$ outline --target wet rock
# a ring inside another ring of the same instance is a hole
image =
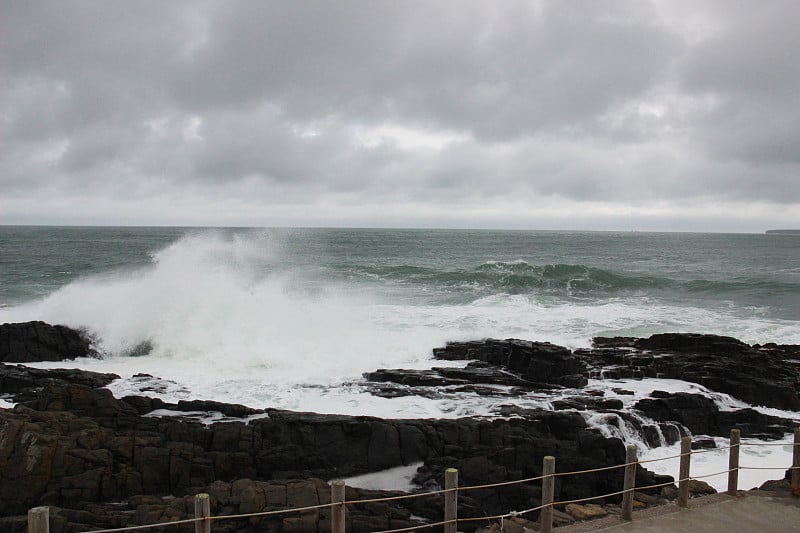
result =
[[[698,383],[718,392],[723,392],[748,403],[789,410],[800,410],[800,366],[797,355],[800,351],[799,346],[759,345],[752,346],[730,337],[685,333],[666,333],[652,336],[646,339],[620,338],[604,339],[595,337],[592,350],[575,350],[578,356],[597,376],[626,378],[640,376],[678,379]]]
[[[575,396],[552,401],[553,408],[557,410],[567,409],[588,410],[619,410],[623,408],[623,401],[613,398],[609,399],[590,396]]]
[[[531,382],[512,372],[480,362],[472,362],[464,368],[435,367],[428,370],[390,369],[380,369],[362,375],[369,382],[387,382],[414,387],[449,387],[453,390],[474,389],[473,385],[500,385],[530,390],[536,388],[537,384]],[[496,389],[491,389],[495,392],[500,392]]]
[[[781,438],[785,433],[793,431],[794,424],[789,420],[764,414],[749,408],[732,411],[721,411],[713,400],[701,394],[683,393],[666,393],[662,391],[655,391],[650,397],[640,400],[633,407],[656,421],[678,423],[687,428],[694,434],[727,436],[734,427],[740,429],[743,436],[753,437],[760,436],[770,439]]]
[[[19,363],[46,361],[58,361],[96,355],[90,345],[90,341],[84,333],[59,325],[54,326],[40,321],[21,323],[8,323],[0,325],[0,362]]]
[[[702,449],[712,449],[716,448],[716,443],[713,439],[709,438],[699,438],[693,440],[691,444],[691,450]]]
[[[70,384],[78,384],[93,388],[104,387],[120,377],[115,374],[94,372],[75,369],[40,369],[32,368],[21,365],[13,365],[0,363],[0,394],[10,397],[16,402],[24,402],[34,400],[46,382],[60,382]]]
[[[518,374],[527,381],[575,387],[587,385],[587,370],[584,364],[567,348],[544,342],[536,342],[513,339],[502,340],[488,339],[481,341],[447,343],[446,347],[433,349],[434,358],[446,360],[477,360],[503,367]]]

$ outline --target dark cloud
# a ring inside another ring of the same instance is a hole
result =
[[[422,225],[434,220],[469,221],[465,225],[534,224],[542,207],[559,221],[632,212],[665,220],[707,220],[708,206],[724,210],[717,219],[729,221],[747,205],[764,214],[764,222],[796,218],[800,204],[800,72],[793,57],[800,41],[794,27],[800,13],[797,3],[620,1],[450,2],[105,2],[88,0],[76,2],[5,2],[0,5],[0,205],[0,222],[37,220],[29,211],[45,205],[64,221],[86,218],[113,221],[219,223],[267,224],[294,212],[293,222]],[[104,201],[117,207],[93,208],[91,203]],[[524,212],[509,218],[506,205]],[[70,211],[70,197],[82,206]],[[147,201],[152,209],[132,208]]]

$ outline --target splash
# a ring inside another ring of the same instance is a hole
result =
[[[133,271],[118,271],[82,279],[63,287],[42,300],[4,311],[14,321],[38,319],[87,329],[96,337],[99,350],[107,358],[139,355],[147,359],[136,362],[143,368],[167,361],[201,367],[206,372],[228,375],[267,374],[275,381],[303,381],[336,380],[405,358],[427,354],[434,342],[430,334],[413,340],[400,331],[392,332],[381,326],[372,295],[346,287],[305,278],[302,269],[282,267],[281,243],[268,234],[230,235],[213,232],[185,237],[153,255],[151,266]]]

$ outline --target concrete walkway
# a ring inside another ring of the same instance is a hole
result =
[[[769,533],[800,532],[800,499],[777,493],[764,493],[746,492],[738,497],[731,497],[723,494],[690,500],[689,509],[681,509],[672,504],[637,512],[635,510],[632,522],[622,522],[617,518],[595,523],[593,528],[591,522],[582,523],[580,528],[556,528],[557,532],[571,533],[581,531],[595,531],[619,533],[739,533]]]

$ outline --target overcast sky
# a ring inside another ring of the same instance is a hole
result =
[[[782,1],[410,1],[70,1],[0,0],[0,224],[86,224],[300,226],[357,226],[734,231],[800,226],[800,1]]]

